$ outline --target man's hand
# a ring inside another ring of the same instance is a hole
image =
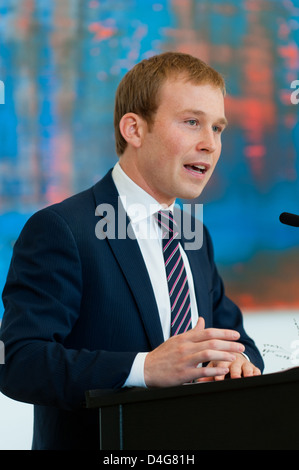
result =
[[[229,378],[237,378],[255,376],[261,375],[261,371],[244,356],[240,353],[235,354],[236,358],[233,362],[225,362],[211,361],[207,366],[207,368],[223,367],[227,367],[229,370]],[[224,380],[225,375],[220,375],[214,377],[198,378],[197,382],[207,381],[211,381],[216,380],[214,381]]]
[[[237,354],[244,352],[244,346],[237,342],[240,336],[238,332],[233,330],[209,328],[205,329],[204,318],[199,318],[197,325],[191,330],[177,336],[173,336],[152,351],[148,353],[145,360],[144,371],[145,382],[148,387],[171,386],[179,385],[193,381],[203,377],[205,378],[224,377],[229,371],[230,364],[236,361]],[[210,367],[201,367],[200,364],[209,362]]]

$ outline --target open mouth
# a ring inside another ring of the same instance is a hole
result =
[[[183,166],[188,170],[191,171],[201,174],[202,174],[206,173],[209,167],[208,165],[204,164],[187,164]]]

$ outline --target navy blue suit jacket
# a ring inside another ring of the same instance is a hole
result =
[[[0,390],[13,399],[34,404],[34,428],[33,449],[98,449],[99,441],[97,412],[84,409],[85,390],[118,388],[123,385],[129,373],[136,354],[142,351],[150,351],[164,341],[156,303],[150,281],[137,241],[130,238],[108,237],[101,239],[95,235],[96,224],[100,219],[96,212],[96,207],[101,204],[110,204],[115,208],[117,220],[119,210],[123,210],[118,204],[118,194],[110,173],[91,188],[62,202],[39,211],[29,219],[15,244],[11,264],[3,294],[5,311],[1,328],[1,339],[5,345],[5,365],[0,366]],[[258,367],[263,368],[263,361],[253,342],[243,330],[241,311],[225,295],[222,282],[214,263],[212,244],[208,233],[205,228],[202,249],[187,251],[193,275],[199,313],[205,318],[206,327],[221,327],[237,329],[241,335],[240,341],[246,346],[245,352]],[[114,223],[106,215],[107,223]]]

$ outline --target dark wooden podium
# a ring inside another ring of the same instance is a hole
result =
[[[286,371],[255,377],[187,385],[153,390],[136,388],[113,391],[93,390],[86,393],[86,408],[98,408],[101,441],[98,447],[103,450],[252,450],[299,450],[299,368],[293,368]]]

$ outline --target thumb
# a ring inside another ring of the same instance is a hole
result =
[[[205,321],[203,317],[199,317],[197,323],[195,327],[196,329],[203,330],[205,327]]]

